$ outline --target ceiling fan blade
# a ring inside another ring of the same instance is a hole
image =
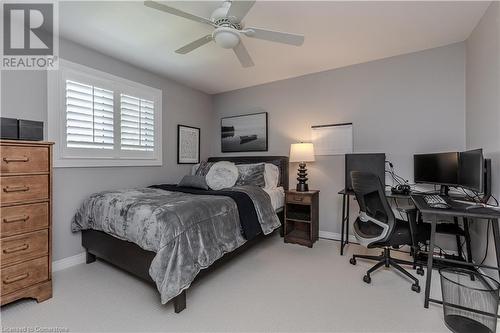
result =
[[[246,15],[255,3],[255,1],[233,0],[230,7],[226,17],[231,18],[231,17],[235,18],[235,21],[240,22]]]
[[[241,31],[243,33],[248,37],[256,38],[270,41],[275,42],[298,46],[302,45],[304,41],[304,36],[302,35],[280,32],[270,30],[255,28],[251,27]]]
[[[169,13],[170,14],[178,16],[194,21],[201,23],[203,23],[216,27],[218,26],[215,23],[208,19],[191,14],[172,7],[153,1],[147,0],[148,1],[144,1],[144,5],[150,8],[151,8],[165,12]]]
[[[237,57],[243,67],[250,67],[254,66],[254,63],[251,58],[247,50],[241,41],[240,41],[237,46],[233,48],[233,50]]]
[[[212,36],[209,34],[198,39],[178,49],[175,52],[179,54],[186,54],[208,43],[213,40]]]

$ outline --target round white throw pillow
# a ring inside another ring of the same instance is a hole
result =
[[[206,182],[209,187],[213,190],[220,190],[226,188],[233,187],[238,179],[238,170],[235,164],[231,162],[225,161],[221,161],[213,164],[206,175]]]

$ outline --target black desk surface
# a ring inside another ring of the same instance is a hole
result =
[[[464,217],[486,219],[500,219],[500,209],[495,209],[484,207],[477,207],[466,209],[470,204],[461,203],[453,200],[449,198],[443,198],[447,203],[451,205],[451,208],[447,209],[431,208],[426,202],[423,195],[411,195],[411,199],[412,199],[416,207],[421,213],[428,214],[442,215],[451,216]]]
[[[391,198],[411,199],[411,195],[397,194],[392,193],[390,190],[389,191],[385,191],[385,193],[386,197]],[[353,196],[355,195],[354,191],[350,190],[342,189],[344,190],[339,191],[338,194],[343,195],[349,195]]]

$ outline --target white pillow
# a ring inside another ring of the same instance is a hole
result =
[[[220,190],[226,188],[233,187],[238,179],[238,170],[235,164],[231,162],[225,161],[219,161],[221,162],[214,163],[208,172],[206,176],[206,181],[208,186],[213,190]]]
[[[278,166],[275,165],[271,163],[265,163],[265,170],[264,174],[265,180],[265,188],[276,188],[278,187],[279,179],[279,174],[280,174]]]

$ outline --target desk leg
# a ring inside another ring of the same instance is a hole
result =
[[[464,225],[465,239],[467,255],[467,262],[471,263],[473,262],[472,258],[471,241],[469,226],[469,222],[467,218],[464,217],[463,220]]]
[[[425,296],[424,307],[427,308],[429,307],[429,302],[431,287],[431,283],[433,264],[433,258],[435,243],[435,237],[437,220],[437,216],[435,215],[434,214],[431,224],[431,229],[430,242],[428,254],[427,269],[426,281],[425,292]]]
[[[495,244],[496,253],[497,263],[497,264],[500,268],[500,238],[499,221],[498,219],[494,219],[490,222],[492,222],[493,228],[492,227],[493,232],[493,236]],[[499,271],[499,275],[500,277],[500,273]]]
[[[455,236],[456,240],[457,252],[459,257],[465,261],[465,259],[462,254],[463,252],[461,240],[461,236],[458,234],[456,235]],[[461,228],[460,227],[458,219],[458,217],[454,217],[454,223],[457,229]],[[465,228],[465,221],[464,223],[464,230]]]
[[[350,210],[350,196],[347,196],[347,205],[346,209],[347,213],[346,218],[346,234],[345,236],[346,244],[349,244],[349,228]]]
[[[343,194],[342,203],[342,207],[341,226],[341,239],[340,254],[343,255],[344,251],[344,238],[345,220],[345,212],[346,194]]]

